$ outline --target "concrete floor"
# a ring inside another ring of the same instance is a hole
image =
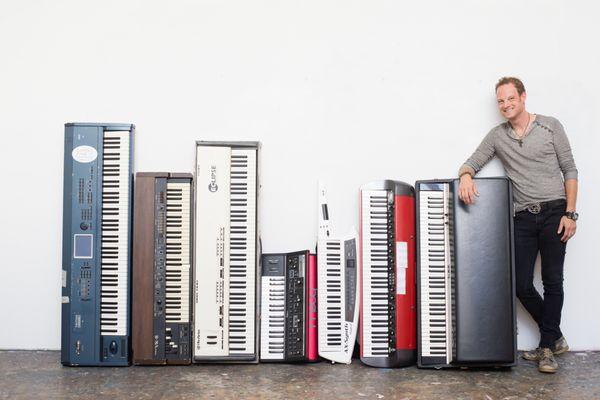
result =
[[[325,363],[298,365],[265,364],[255,365],[199,365],[180,367],[138,367],[120,368],[62,367],[59,361],[61,355],[55,351],[0,351],[0,399],[196,399],[200,398],[237,399],[255,398],[284,399],[296,398],[307,399],[321,398],[331,400],[343,398],[404,399],[600,399],[600,352],[571,352],[558,357],[561,368],[557,374],[549,375],[538,373],[535,364],[521,360],[518,367],[508,370],[484,370],[474,371],[446,370],[442,371],[420,370],[414,367],[394,370],[375,369],[363,366],[356,359],[351,366]]]

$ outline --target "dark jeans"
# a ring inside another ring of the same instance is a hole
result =
[[[516,292],[520,301],[539,326],[540,332],[540,347],[552,348],[555,341],[563,335],[560,328],[561,313],[564,295],[563,288],[563,268],[565,255],[566,243],[561,242],[562,235],[557,233],[560,220],[565,211],[565,202],[550,208],[544,209],[538,214],[533,214],[526,210],[517,213],[514,220],[515,240]],[[541,269],[544,292],[543,300],[533,285],[534,266],[539,251],[541,258]]]

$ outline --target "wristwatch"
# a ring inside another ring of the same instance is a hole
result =
[[[577,221],[579,216],[577,212],[571,211],[566,211],[564,215],[568,218],[574,221]]]

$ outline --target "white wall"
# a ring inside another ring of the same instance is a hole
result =
[[[342,233],[357,223],[357,187],[373,179],[390,178],[413,182],[418,179],[451,177],[499,117],[495,107],[493,85],[500,76],[514,74],[526,81],[529,111],[558,117],[566,126],[580,173],[579,231],[567,251],[563,329],[573,349],[600,349],[599,295],[600,271],[596,249],[599,231],[598,117],[600,54],[597,50],[599,4],[592,1],[498,0],[481,2],[472,0],[416,2],[307,0],[297,1],[137,1],[7,1],[0,3],[0,169],[3,173],[0,200],[0,348],[60,348],[60,285],[64,122],[74,121],[134,122],[137,126],[136,151],[137,171],[192,171],[195,139],[262,140],[262,233],[265,251],[289,251],[313,247],[316,237],[316,182],[319,177],[328,183],[333,222]],[[533,347],[538,336],[528,316],[519,309],[519,348]],[[497,175],[503,170],[494,162],[481,175]]]

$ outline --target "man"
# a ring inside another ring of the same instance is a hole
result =
[[[473,204],[478,193],[472,177],[495,155],[501,160],[508,178],[512,181],[515,205],[515,260],[517,297],[539,326],[540,334],[539,347],[522,355],[527,360],[538,361],[538,369],[542,372],[554,373],[559,368],[554,356],[568,350],[568,345],[560,329],[561,310],[563,303],[563,271],[566,243],[576,233],[576,200],[578,187],[577,172],[570,146],[562,125],[556,118],[528,113],[525,107],[526,95],[523,83],[515,77],[504,77],[499,80],[495,88],[499,111],[507,121],[493,128],[487,135],[473,154],[459,170],[459,198],[467,204]],[[539,251],[541,258],[542,279],[544,290],[543,300],[533,285],[534,264]]]

